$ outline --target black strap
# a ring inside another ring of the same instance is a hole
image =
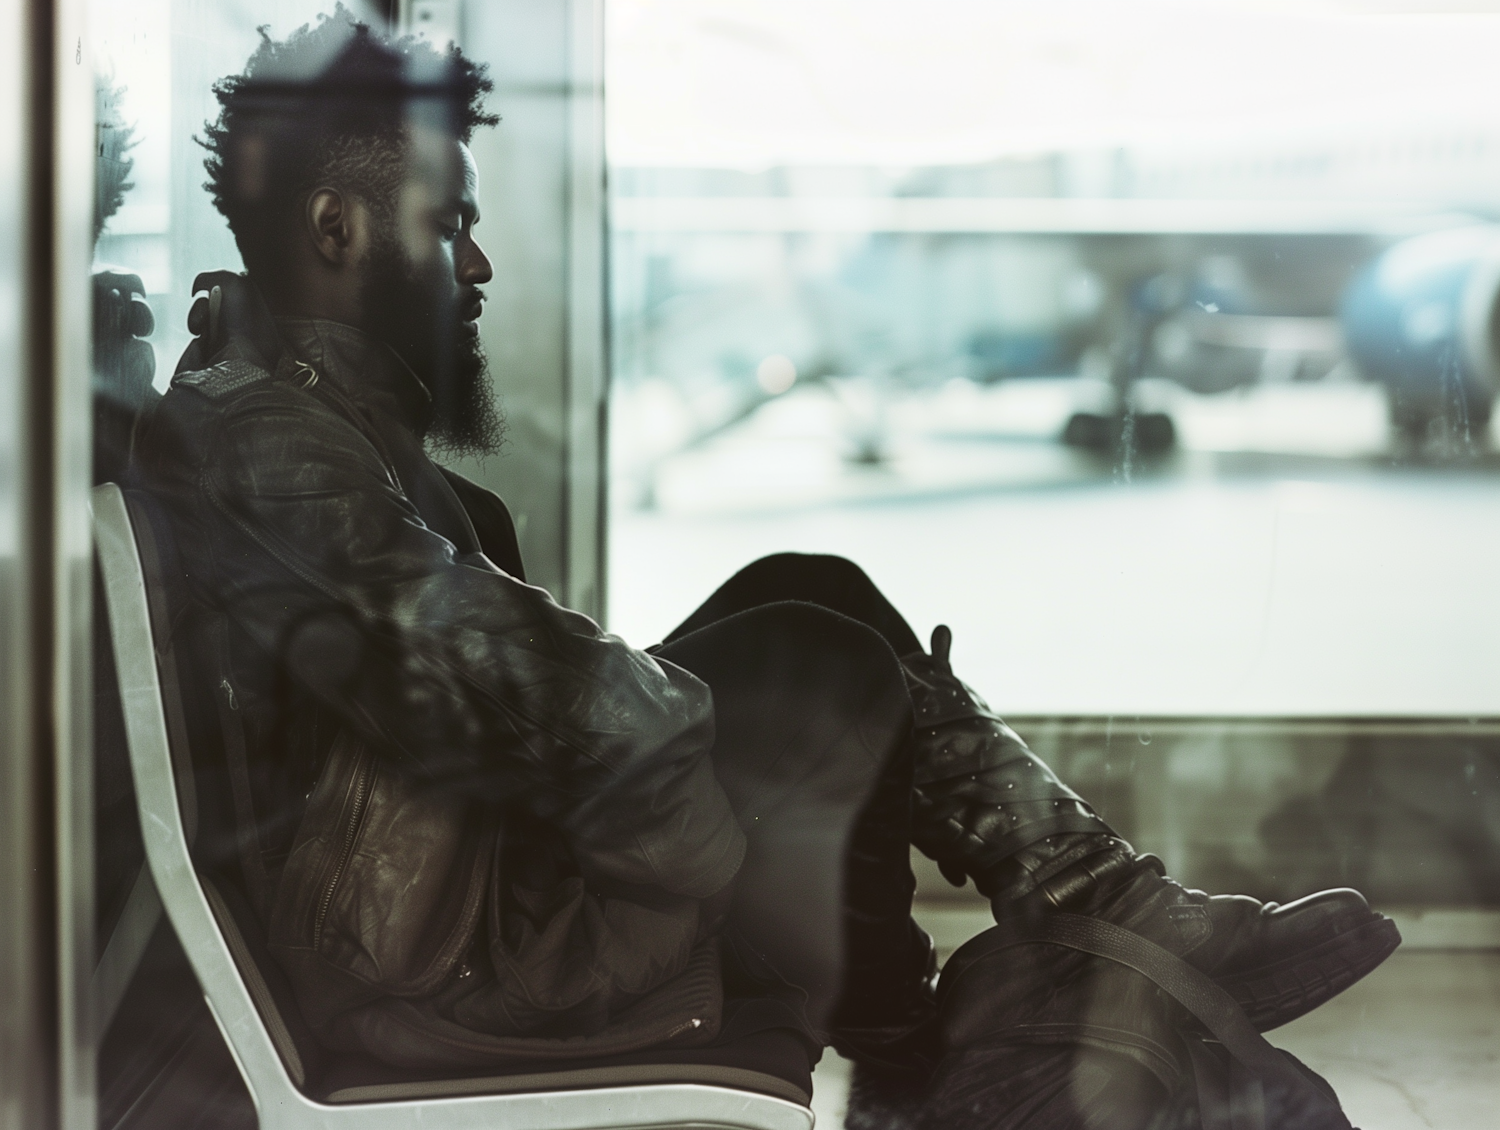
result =
[[[206,632],[216,658],[220,678],[214,693],[236,820],[236,840],[244,881],[252,906],[264,923],[270,907],[270,878],[263,858],[254,806],[243,720],[233,686],[226,621],[222,615],[210,615]]]
[[[1135,933],[1099,919],[1063,913],[1050,916],[1027,939],[1060,945],[1111,960],[1135,970],[1157,985],[1200,1021],[1233,1057],[1263,1077],[1300,1087],[1306,1082],[1302,1075],[1255,1030],[1236,1001],[1211,979],[1165,949]]]
[[[1052,914],[1026,933],[997,934],[994,945],[983,947],[986,953],[1025,944],[1050,944],[1066,947],[1124,965],[1150,980],[1187,1010],[1230,1054],[1228,1095],[1223,1093],[1221,1071],[1214,1068],[1208,1048],[1188,1039],[1204,1130],[1263,1130],[1266,1125],[1265,1082],[1277,1083],[1289,1093],[1305,1095],[1314,1105],[1342,1118],[1337,1106],[1254,1028],[1237,1002],[1211,979],[1165,949],[1135,933],[1099,919],[1064,913]]]

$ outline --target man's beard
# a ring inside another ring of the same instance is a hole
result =
[[[449,346],[442,351],[450,361],[447,373],[428,382],[433,398],[432,417],[424,439],[429,450],[437,458],[481,457],[497,453],[504,440],[505,419],[497,404],[482,343],[479,338],[454,335]]]
[[[505,421],[495,399],[487,361],[480,339],[459,333],[459,303],[446,307],[434,300],[441,291],[427,284],[397,247],[375,249],[367,262],[364,286],[365,311],[372,334],[396,350],[426,387],[432,398],[431,413],[423,438],[430,453],[437,458],[481,457],[496,453],[504,441]]]

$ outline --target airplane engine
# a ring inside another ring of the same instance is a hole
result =
[[[1500,379],[1500,225],[1484,225],[1440,231],[1408,239],[1389,248],[1355,278],[1342,298],[1341,321],[1348,352],[1366,376],[1387,386],[1393,427],[1418,442],[1440,424],[1452,435],[1470,435],[1487,429]]]

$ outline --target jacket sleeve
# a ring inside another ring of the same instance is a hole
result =
[[[714,722],[710,690],[689,672],[638,650],[476,554],[457,560],[452,544],[426,527],[370,441],[341,415],[280,383],[244,394],[225,407],[205,443],[198,489],[208,521],[216,525],[215,595],[241,626],[368,738],[423,776],[497,800],[518,802],[562,831],[585,875],[695,897],[711,896],[730,882],[744,854],[744,839],[709,761]]]

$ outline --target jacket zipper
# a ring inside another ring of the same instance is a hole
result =
[[[369,779],[372,774],[372,764],[367,761],[361,768],[355,784],[355,794],[350,817],[346,824],[343,843],[332,874],[322,893],[315,918],[313,945],[315,949],[320,946],[325,922],[332,900],[352,852],[362,820],[369,790]]]

